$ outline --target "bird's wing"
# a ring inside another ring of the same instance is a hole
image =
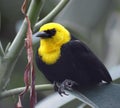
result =
[[[93,74],[96,73],[94,74],[98,73],[96,74],[100,75],[101,80],[103,80],[107,82],[111,82],[112,81],[111,77],[108,72],[108,71],[104,65],[96,56],[84,43],[78,40],[73,40],[69,42],[70,45],[70,49],[72,54],[75,61],[79,61],[77,62],[78,64],[76,65],[81,65],[86,66],[84,67],[88,69],[88,71],[94,71]]]

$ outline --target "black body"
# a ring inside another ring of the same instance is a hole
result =
[[[38,67],[44,74],[49,81],[53,83],[54,81],[62,83],[65,79],[69,79],[74,81],[79,84],[79,86],[83,87],[85,86],[89,86],[97,84],[102,81],[102,80],[108,82],[109,84],[112,80],[105,66],[104,65],[93,53],[84,43],[78,40],[76,40],[73,36],[71,40],[71,41],[66,44],[63,45],[61,49],[61,55],[59,59],[55,64],[49,65],[45,64],[38,55],[38,52],[36,55],[36,62]]]

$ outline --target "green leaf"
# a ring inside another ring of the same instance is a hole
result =
[[[90,87],[92,88],[76,91],[68,91],[69,95],[68,96],[64,96],[62,97],[57,94],[59,93],[56,93],[52,95],[47,97],[47,98],[40,102],[39,103],[36,107],[37,108],[41,107],[39,106],[44,106],[46,108],[52,108],[54,104],[54,108],[57,108],[69,103],[70,105],[70,101],[76,99],[76,98],[94,108],[119,108],[120,106],[120,85],[118,84],[101,84],[101,85],[94,87]],[[48,105],[49,103],[49,107]]]
[[[96,86],[96,87],[81,91],[81,93],[94,103],[94,104],[100,108],[119,108],[120,106],[120,85],[118,84],[103,84],[99,86]],[[77,94],[78,96],[79,94],[78,90],[76,93],[76,91],[72,93],[75,95]]]

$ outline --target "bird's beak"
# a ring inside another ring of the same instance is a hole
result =
[[[44,38],[48,38],[49,36],[49,34],[43,31],[41,32],[37,32],[32,36]]]

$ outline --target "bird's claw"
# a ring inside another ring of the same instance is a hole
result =
[[[67,79],[64,81],[60,84],[61,83],[54,82],[54,87],[55,91],[59,91],[58,92],[62,97],[63,95],[61,94],[68,95],[65,91],[65,89],[71,91],[72,91],[72,89],[73,85],[77,85],[78,84],[74,81]]]

